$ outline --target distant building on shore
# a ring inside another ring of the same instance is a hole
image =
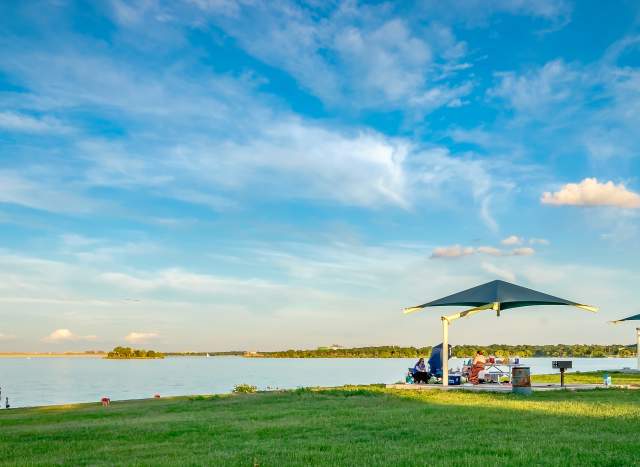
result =
[[[331,346],[318,347],[318,350],[338,350],[343,349],[346,347],[336,344],[329,345]]]

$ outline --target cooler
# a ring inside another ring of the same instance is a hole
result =
[[[460,385],[461,383],[461,375],[449,375],[448,378],[448,384],[451,385]]]

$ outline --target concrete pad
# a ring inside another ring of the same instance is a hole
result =
[[[420,391],[429,390],[452,391],[492,392],[505,393],[512,393],[512,386],[509,384],[490,384],[468,385],[465,384],[452,386],[445,386],[434,384],[387,384],[386,388],[394,389]],[[532,383],[532,390],[538,392],[543,391],[568,390],[572,391],[585,390],[591,390],[599,388],[605,388],[604,384],[568,384],[563,387],[557,384]]]

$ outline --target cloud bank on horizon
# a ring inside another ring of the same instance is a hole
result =
[[[153,1],[43,1],[0,4],[0,217],[0,350],[105,349],[128,342],[151,344],[165,350],[275,349],[324,345],[429,344],[438,341],[437,314],[407,320],[398,313],[404,305],[442,296],[497,277],[601,307],[598,318],[557,310],[538,310],[501,317],[502,334],[514,342],[627,342],[625,331],[602,323],[637,311],[640,255],[640,133],[640,7],[630,2],[516,1],[331,2]],[[472,325],[461,324],[455,338],[462,342],[493,343],[495,323],[479,318]]]

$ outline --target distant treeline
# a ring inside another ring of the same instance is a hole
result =
[[[636,355],[635,345],[566,345],[562,344],[554,345],[505,345],[495,344],[486,346],[470,345],[453,346],[452,351],[454,357],[472,357],[479,350],[488,355],[493,355],[501,357],[511,356],[528,357],[632,357]],[[430,356],[431,347],[421,347],[377,346],[375,347],[343,348],[320,348],[313,350],[291,350],[271,352],[259,352],[255,356],[275,358],[413,358]]]
[[[119,346],[114,348],[110,353],[109,351],[105,358],[110,359],[151,359],[164,358],[164,354],[153,350],[135,349],[128,347],[123,347]]]
[[[393,358],[414,357],[418,356],[429,355],[431,351],[431,347],[424,347],[420,348],[410,347],[388,346],[376,346],[372,347],[346,348],[339,348],[335,349],[329,348],[320,348],[313,350],[291,350],[271,352],[258,352],[257,356],[276,358]]]
[[[554,345],[514,345],[516,346],[502,345],[479,346],[465,345],[456,346],[452,349],[455,357],[468,357],[473,355],[480,349],[486,354],[504,357],[509,356],[532,357],[632,357],[636,355],[636,347],[633,345],[591,345],[577,344],[573,345],[559,344]]]
[[[210,352],[166,352],[165,355],[168,356],[208,356],[206,355],[213,356],[241,356],[246,352],[242,351],[214,351]]]

